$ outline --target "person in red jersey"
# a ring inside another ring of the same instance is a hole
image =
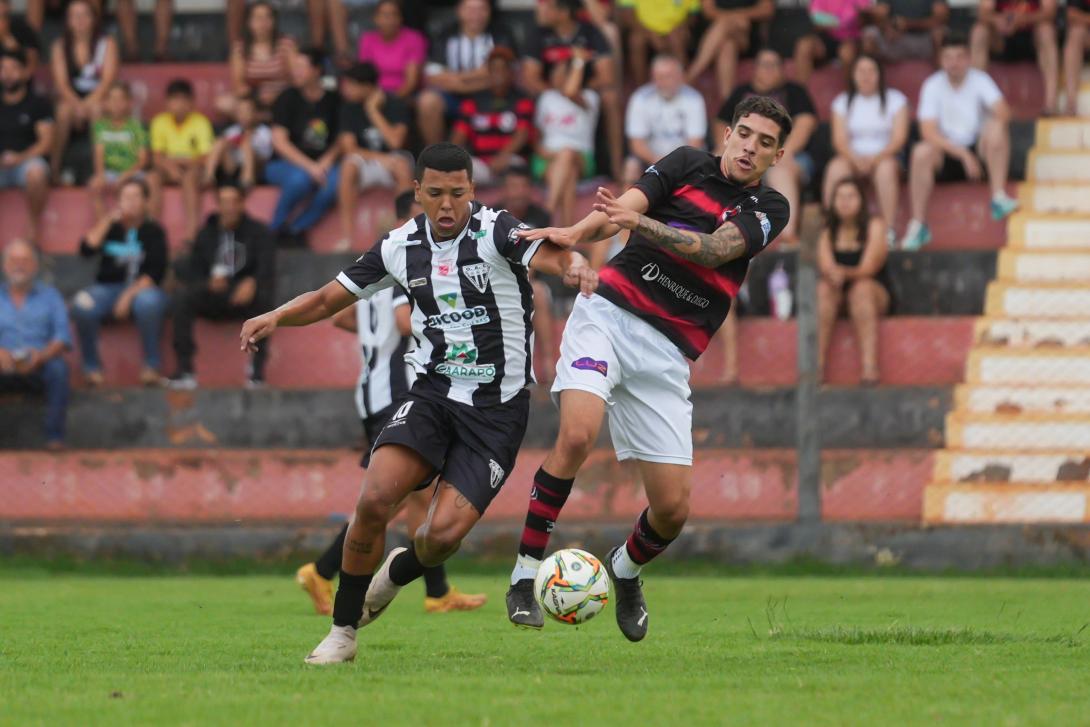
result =
[[[534,478],[527,518],[507,599],[509,619],[519,627],[542,628],[543,618],[533,594],[533,581],[556,520],[570,492],[576,473],[593,447],[608,406],[613,443],[619,460],[636,460],[649,503],[626,542],[610,551],[604,562],[615,588],[617,622],[626,638],[637,642],[647,634],[648,613],[639,578],[640,568],[664,550],[678,536],[688,516],[693,445],[688,361],[698,358],[724,320],[743,281],[751,258],[767,247],[786,225],[790,211],[786,198],[760,181],[765,172],[784,156],[783,145],[792,128],[791,116],[778,102],[758,95],[740,103],[725,134],[722,158],[686,145],[648,167],[643,176],[619,198],[599,187],[595,211],[572,227],[539,229],[518,233],[527,240],[548,240],[562,247],[609,239],[621,229],[631,230],[629,243],[600,271],[597,295],[577,300],[565,329],[552,392],[560,407],[560,429],[556,444]]]

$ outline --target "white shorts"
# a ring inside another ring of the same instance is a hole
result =
[[[648,462],[691,465],[693,457],[692,424],[688,362],[675,344],[646,322],[597,295],[587,298],[579,295],[564,330],[552,393],[555,401],[559,401],[559,393],[566,390],[581,390],[597,395],[607,403],[611,435],[618,460],[634,459]]]
[[[358,184],[361,189],[375,187],[391,189],[395,187],[396,183],[394,176],[388,169],[376,160],[372,159],[366,159],[358,155],[352,155],[348,161],[352,163],[358,171]]]

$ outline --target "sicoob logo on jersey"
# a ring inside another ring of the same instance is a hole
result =
[[[460,330],[487,323],[492,319],[484,306],[476,306],[472,308],[452,311],[428,316],[426,320],[427,327],[445,331]]]

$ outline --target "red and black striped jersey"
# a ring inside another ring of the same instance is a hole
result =
[[[525,129],[529,135],[533,129],[534,101],[522,94],[513,90],[507,97],[497,96],[487,91],[463,99],[459,106],[459,112],[454,127],[465,135],[467,149],[473,155],[488,163],[505,146],[519,129]]]
[[[723,322],[747,272],[750,259],[769,245],[781,231],[789,219],[789,206],[783,195],[760,183],[745,188],[727,179],[720,169],[721,158],[688,146],[679,148],[649,167],[635,185],[649,200],[648,217],[676,228],[709,234],[728,222],[737,226],[746,240],[746,255],[713,269],[690,262],[633,232],[628,245],[601,270],[598,294],[651,324],[669,338],[690,360],[698,358]]]

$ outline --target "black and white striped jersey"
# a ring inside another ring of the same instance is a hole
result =
[[[358,301],[355,305],[357,333],[361,354],[361,367],[355,395],[356,406],[361,420],[370,419],[404,397],[415,378],[415,372],[405,359],[412,338],[400,334],[396,324],[395,311],[399,306],[410,304],[408,297],[399,285],[380,291],[369,299]]]
[[[526,268],[541,243],[524,241],[515,235],[516,229],[527,227],[509,213],[472,203],[468,225],[456,238],[437,242],[423,214],[390,233],[337,277],[338,282],[359,298],[366,299],[383,289],[400,284],[413,302],[412,324],[415,348],[407,357],[419,374],[424,375],[449,399],[473,406],[490,406],[509,401],[532,382],[533,296]]]

